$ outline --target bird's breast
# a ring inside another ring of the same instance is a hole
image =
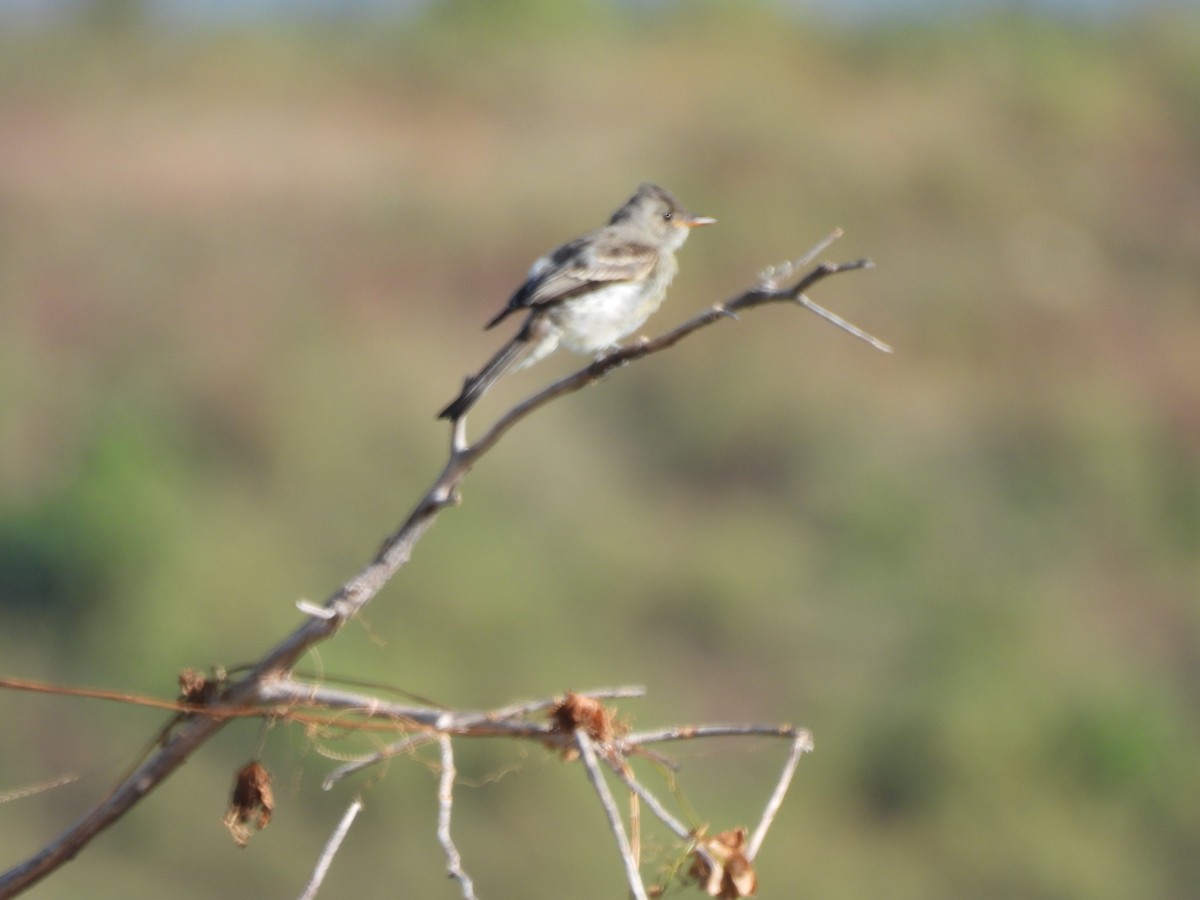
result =
[[[551,314],[561,331],[561,341],[564,346],[580,354],[593,354],[616,345],[623,339],[638,329],[661,304],[675,267],[661,262],[645,280],[607,284],[579,294],[558,305]]]

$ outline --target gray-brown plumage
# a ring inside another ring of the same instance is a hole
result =
[[[684,243],[690,228],[715,222],[712,218],[694,216],[663,188],[645,182],[603,227],[563,245],[535,262],[515,294],[486,327],[490,329],[515,312],[528,312],[522,328],[475,376],[467,380],[459,397],[440,412],[439,419],[460,419],[493,383],[505,373],[528,367],[562,346],[582,354],[598,354],[617,347],[621,339],[638,329],[659,306],[678,267],[674,253]]]

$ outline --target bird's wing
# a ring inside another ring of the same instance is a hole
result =
[[[648,275],[658,261],[659,252],[653,245],[598,234],[577,239],[562,246],[536,263],[529,276],[498,316],[488,323],[488,329],[516,310],[556,305],[596,284],[638,280]]]

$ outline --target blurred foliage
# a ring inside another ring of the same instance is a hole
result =
[[[451,705],[479,707],[571,688],[643,682],[651,694],[620,709],[639,724],[731,720],[803,722],[817,739],[759,861],[763,897],[1194,897],[1200,847],[1200,465],[1200,17],[1176,9],[1090,24],[1005,15],[839,27],[749,4],[444,3],[410,19],[151,28],[127,2],[73,23],[0,37],[0,658],[4,674],[170,694],[178,669],[251,660],[297,622],[295,599],[321,599],[365,561],[437,474],[447,435],[433,415],[501,338],[479,330],[541,251],[600,222],[643,179],[659,180],[721,225],[692,237],[659,329],[747,286],[762,266],[797,254],[836,225],[848,230],[831,254],[874,257],[879,268],[822,284],[815,296],[897,346],[895,357],[879,356],[797,309],[768,309],[716,327],[545,411],[513,433],[468,479],[462,509],[447,511],[367,615],[308,661],[313,672],[381,681]],[[239,851],[219,825],[233,774],[259,745],[256,726],[239,722],[120,825],[30,896],[294,896],[348,798],[318,790],[328,759],[372,744],[274,729],[263,742],[277,779],[277,820]],[[463,748],[456,837],[484,897],[616,896],[620,871],[583,776],[542,753],[483,743]],[[0,806],[7,865],[43,845],[113,781],[159,726],[157,714],[5,694],[0,792],[75,770],[88,776],[72,787]],[[453,896],[434,836],[434,782],[427,767],[397,760],[374,788],[330,876],[329,896]],[[686,748],[681,783],[696,814],[717,830],[757,819],[784,748]],[[561,358],[509,379],[473,415],[475,432],[500,408],[579,362]]]

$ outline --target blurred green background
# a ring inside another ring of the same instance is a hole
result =
[[[1159,7],[1096,20],[999,13],[836,22],[753,4],[438,3],[411,15],[164,25],[116,2],[0,38],[0,674],[171,695],[178,669],[250,661],[299,622],[296,599],[321,600],[370,557],[440,470],[448,429],[432,417],[503,336],[480,331],[540,252],[603,221],[644,178],[659,181],[720,225],[692,236],[668,303],[647,328],[657,332],[750,285],[761,267],[797,255],[836,225],[847,229],[831,258],[873,257],[878,268],[823,283],[813,297],[895,344],[884,357],[796,308],[769,308],[723,324],[546,409],[504,439],[365,616],[305,664],[324,675],[374,679],[459,707],[483,707],[574,688],[643,683],[650,695],[618,706],[639,727],[707,721],[797,722],[817,739],[758,861],[763,898],[1196,898],[1200,885],[1200,14]],[[240,722],[30,897],[294,897],[355,789],[367,803],[326,884],[327,897],[457,897],[435,839],[435,773],[417,760],[395,761],[380,782],[319,790],[332,759],[371,744]],[[482,897],[624,897],[617,855],[582,773],[536,748],[464,744],[455,835]],[[75,785],[0,806],[1,867],[23,860],[103,795],[153,736],[163,715],[96,702],[2,693],[1,792],[75,771]],[[762,740],[678,748],[693,821],[719,829],[756,822],[786,748]],[[220,825],[233,775],[260,744],[276,776],[277,820],[240,851]],[[509,403],[581,363],[567,354],[506,380],[471,417],[474,434]],[[678,859],[669,840],[647,826],[647,872]]]

